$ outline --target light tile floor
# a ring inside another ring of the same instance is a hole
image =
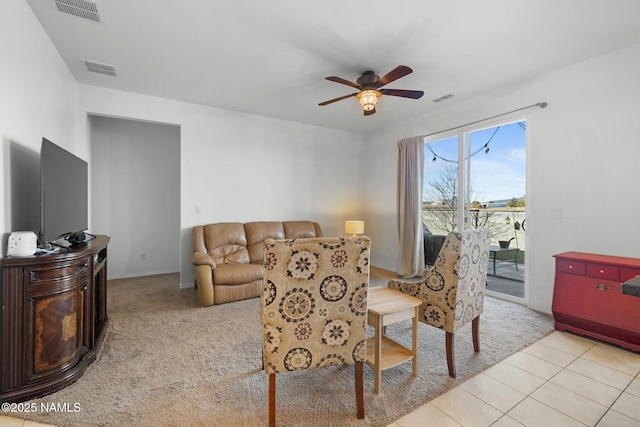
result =
[[[568,333],[555,332],[429,402],[392,423],[387,427],[480,427],[484,426],[505,427],[562,427],[566,426],[631,427],[640,427],[640,355],[617,347]],[[46,425],[0,415],[0,426],[21,427],[41,427]]]
[[[491,426],[498,427],[515,427],[586,426],[613,427],[640,426],[640,355],[608,344],[571,334],[554,331],[553,333],[429,402],[391,424],[387,427],[461,427]]]

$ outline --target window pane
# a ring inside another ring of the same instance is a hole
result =
[[[448,138],[431,142],[425,144],[424,184],[423,193],[423,221],[426,227],[432,234],[441,235],[445,234],[456,229],[458,220],[457,212],[458,186],[458,136]]]
[[[471,214],[468,224],[470,228],[489,227],[492,231],[492,239],[497,246],[499,240],[513,239],[510,245],[519,247],[524,251],[524,231],[513,228],[516,221],[522,222],[525,216],[526,166],[525,144],[526,122],[521,121],[476,131],[470,133],[471,147],[470,151],[471,157],[470,178],[471,186]]]

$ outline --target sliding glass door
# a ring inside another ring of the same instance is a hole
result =
[[[490,228],[492,232],[492,249],[489,268],[490,281],[495,283],[495,292],[502,292],[517,298],[524,298],[524,262],[526,210],[525,206],[526,180],[526,149],[526,120],[519,120],[480,128],[467,130],[442,138],[425,141],[424,189],[422,202],[425,242],[433,236],[444,235],[452,231],[474,228]],[[429,250],[438,250],[425,246],[427,264],[433,257]],[[490,291],[494,285],[487,285]]]

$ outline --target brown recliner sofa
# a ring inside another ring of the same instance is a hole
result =
[[[193,227],[193,245],[192,262],[195,267],[195,283],[201,306],[208,306],[260,296],[262,290],[263,268],[263,243],[265,239],[289,239],[323,237],[320,224],[310,221],[286,221],[282,222],[269,221],[265,222],[233,223],[218,223]]]

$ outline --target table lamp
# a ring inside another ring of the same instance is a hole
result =
[[[364,221],[345,221],[345,233],[350,234],[351,234],[350,238],[357,238],[359,233],[360,234],[364,234]]]

